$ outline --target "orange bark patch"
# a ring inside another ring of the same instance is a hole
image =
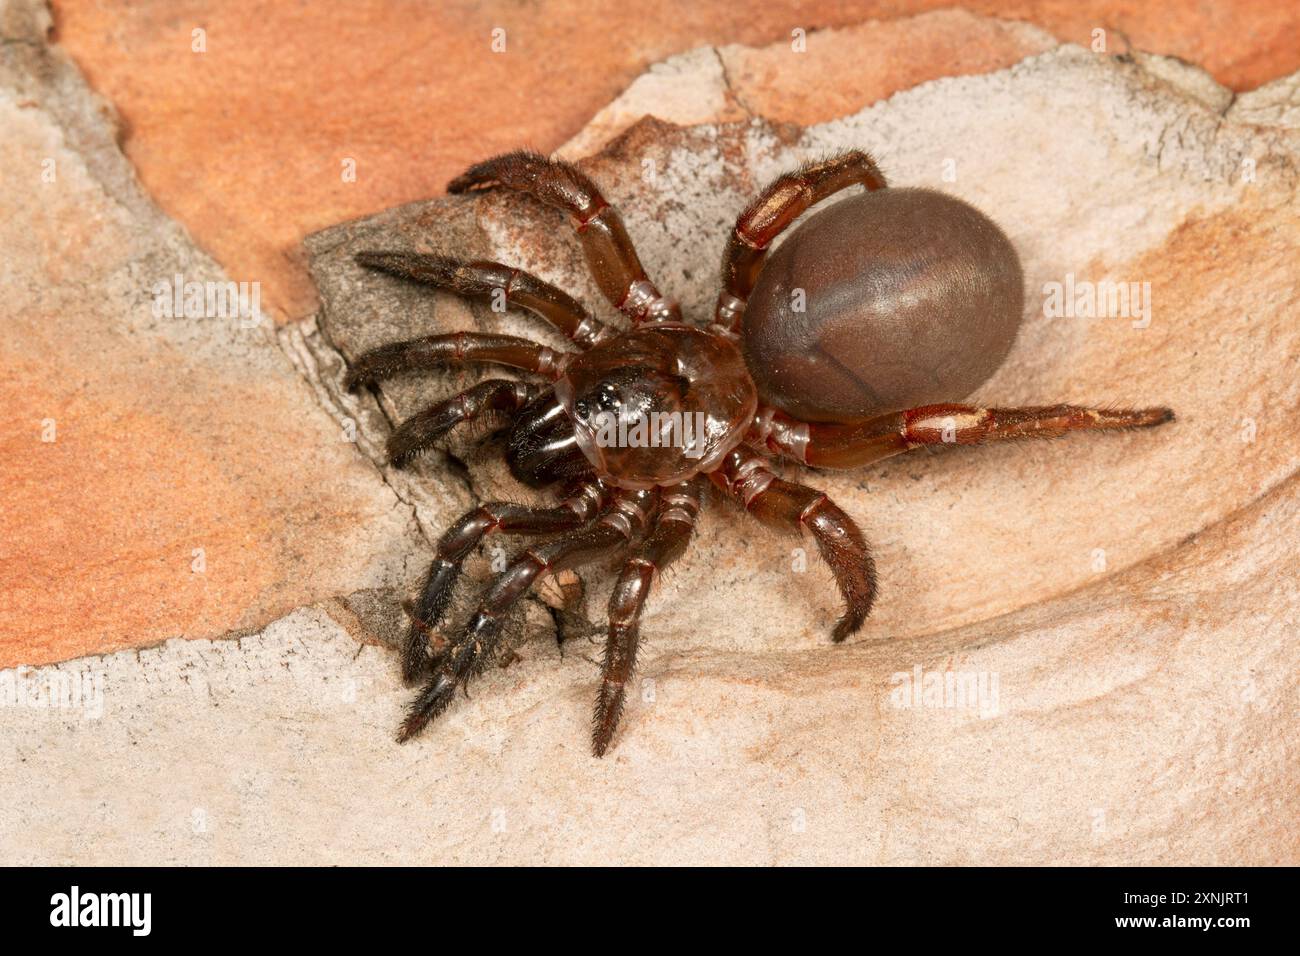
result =
[[[483,156],[524,145],[554,150],[652,62],[703,44],[765,44],[790,38],[792,30],[844,26],[875,18],[894,18],[948,6],[947,0],[820,3],[814,12],[795,0],[757,5],[670,0],[649,19],[634,5],[560,0],[539,4],[418,3],[270,4],[256,0],[178,4],[170,0],[111,6],[83,0],[56,0],[58,37],[126,121],[128,153],[148,189],[237,280],[262,281],[267,303],[295,318],[311,310],[316,297],[297,254],[302,236],[328,225],[441,192],[448,178]],[[1300,48],[1288,41],[1300,20],[1300,8],[1256,0],[1219,4],[1178,4],[1173,10],[1121,0],[1083,4],[1058,0],[986,1],[965,4],[975,12],[1034,22],[1062,40],[1090,44],[1094,27],[1109,29],[1108,52],[1124,52],[1129,45],[1198,62],[1235,89],[1247,89],[1300,67]],[[915,38],[912,26],[882,27],[880,45],[864,35],[861,47],[825,45],[826,63],[790,67],[795,82],[817,79],[821,97],[785,92],[786,72],[755,60],[753,81],[742,84],[753,101],[803,124],[934,76],[998,68],[1014,50],[994,27],[973,29],[963,44],[960,28],[940,27],[937,43],[920,53],[899,38]],[[205,53],[192,52],[195,29],[204,30]],[[504,30],[505,52],[492,52],[495,29]],[[346,160],[355,161],[356,181],[344,178]]]

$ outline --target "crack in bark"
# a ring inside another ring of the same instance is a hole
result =
[[[718,47],[711,45],[710,49],[718,62],[726,96],[731,100],[751,119],[758,115],[738,92],[731,79],[730,72],[725,59]]]

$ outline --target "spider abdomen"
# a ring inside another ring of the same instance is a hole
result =
[[[956,198],[932,190],[887,188],[850,197],[811,216],[768,256],[749,300],[744,319],[742,351],[762,401],[805,421],[851,422],[906,408],[963,398],[994,374],[1012,346],[1022,318],[1024,297],[1023,275],[1018,256],[1002,230],[979,210]]]

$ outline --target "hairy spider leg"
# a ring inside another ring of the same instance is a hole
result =
[[[778,478],[767,468],[765,459],[752,448],[742,445],[728,454],[719,469],[709,476],[722,488],[742,503],[748,512],[765,524],[780,529],[806,530],[812,533],[820,553],[831,569],[846,605],[846,611],[833,629],[832,640],[839,642],[858,630],[870,612],[877,590],[875,565],[863,535],[849,516],[833,503],[827,495],[814,489]]]
[[[853,424],[803,423],[775,410],[766,410],[758,416],[762,424],[755,437],[780,454],[810,466],[841,469],[863,466],[918,447],[949,444],[974,445],[1006,440],[1056,438],[1075,431],[1123,430],[1156,426],[1174,419],[1173,410],[1163,407],[1140,409],[1109,409],[1064,405],[1012,408],[984,408],[960,404],[934,404],[893,413]]]
[[[584,350],[614,334],[611,329],[589,314],[582,305],[562,290],[522,270],[485,260],[464,261],[438,255],[395,251],[362,251],[354,259],[365,267],[429,285],[469,298],[493,299],[500,296],[501,306],[517,305],[543,318]]]
[[[592,746],[595,757],[603,756],[612,740],[623,710],[626,686],[634,671],[639,641],[641,615],[656,575],[684,554],[692,535],[700,508],[703,476],[664,489],[661,505],[650,533],[624,565],[612,593],[608,610],[608,635],[602,664],[601,683],[593,714]]]
[[[505,379],[489,379],[472,386],[449,398],[427,407],[406,419],[387,439],[387,451],[390,463],[402,468],[417,455],[430,448],[454,428],[463,423],[503,415],[510,417],[543,392],[544,386]]]
[[[590,522],[604,507],[608,499],[608,490],[601,482],[585,482],[555,507],[535,508],[508,502],[491,502],[465,512],[442,536],[413,611],[402,657],[403,678],[409,683],[424,675],[432,661],[429,655],[430,635],[446,611],[465,559],[488,534],[499,532],[519,534],[540,535],[576,530]]]
[[[398,736],[399,743],[408,740],[444,711],[450,703],[456,690],[481,671],[495,654],[504,617],[543,574],[574,568],[617,553],[640,535],[658,498],[658,489],[642,491],[615,491],[610,507],[586,528],[566,537],[525,550],[488,587],[481,602],[462,635],[442,654],[431,677],[412,703]]]
[[[546,204],[569,214],[577,231],[587,263],[602,293],[613,306],[637,322],[671,320],[680,322],[680,311],[676,305],[661,295],[646,273],[617,210],[607,202],[593,182],[574,165],[545,157],[535,152],[520,150],[493,157],[475,165],[449,183],[447,188],[450,193],[462,193],[496,184],[531,195]]]
[[[522,338],[492,333],[457,332],[433,335],[384,345],[362,354],[347,374],[345,385],[351,391],[403,372],[479,362],[513,367],[541,375],[553,380],[559,377],[570,353],[559,352]]]
[[[715,322],[734,332],[740,331],[747,301],[755,285],[769,246],[781,232],[812,206],[838,191],[860,183],[870,192],[887,186],[885,178],[869,154],[853,150],[823,161],[806,164],[775,179],[739,216],[724,252],[722,268],[722,286],[715,312]]]

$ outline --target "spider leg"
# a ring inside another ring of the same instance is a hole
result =
[[[569,213],[577,230],[588,265],[602,293],[618,309],[636,321],[681,320],[678,306],[664,298],[648,278],[617,210],[606,201],[592,181],[574,165],[545,157],[534,152],[522,150],[496,156],[473,166],[448,184],[448,193],[462,193],[496,184],[529,194],[546,204]]]
[[[773,409],[760,416],[761,427],[754,437],[767,443],[769,448],[795,460],[815,467],[849,468],[867,464],[922,446],[950,444],[971,445],[1013,439],[1056,438],[1075,431],[1121,430],[1155,426],[1173,420],[1174,412],[1166,406],[1142,409],[1105,409],[1066,405],[1012,408],[983,408],[958,404],[937,404],[901,411],[852,424],[803,423]]]
[[[495,502],[482,505],[465,513],[442,536],[437,545],[435,559],[429,570],[413,612],[402,655],[402,675],[409,684],[423,674],[430,663],[428,653],[429,637],[444,615],[465,559],[488,534],[495,532],[522,534],[545,534],[574,530],[588,523],[604,505],[608,496],[607,488],[598,482],[590,482],[583,485],[553,508],[533,508],[506,502]]]
[[[860,531],[852,520],[822,492],[778,478],[766,466],[764,459],[751,448],[741,445],[727,455],[718,470],[709,475],[717,484],[743,503],[747,511],[769,526],[811,531],[823,558],[831,568],[846,604],[846,611],[832,631],[832,640],[839,642],[858,630],[869,613],[876,595],[876,573],[873,559]]]
[[[746,303],[756,281],[768,248],[774,239],[807,209],[836,192],[860,183],[872,191],[886,187],[886,180],[871,157],[866,152],[851,150],[825,161],[807,164],[774,180],[739,216],[724,253],[722,271],[723,290],[720,294],[715,313],[715,322],[733,331],[740,331]]]
[[[348,371],[344,384],[350,391],[371,384],[405,371],[430,369],[446,365],[476,362],[496,364],[522,369],[554,379],[558,378],[570,353],[557,353],[549,348],[518,337],[487,333],[458,332],[426,336],[416,339],[386,344],[362,354]]]
[[[515,304],[544,318],[579,346],[588,348],[612,334],[610,329],[593,317],[574,299],[558,288],[524,271],[485,260],[463,261],[437,255],[390,251],[363,251],[354,256],[357,262],[366,267],[430,285],[470,298],[489,298],[499,295],[505,304]]]
[[[462,687],[490,661],[496,650],[503,618],[543,574],[576,567],[617,552],[642,531],[647,519],[647,509],[655,502],[656,491],[616,491],[611,506],[592,524],[570,536],[525,550],[491,584],[461,637],[442,654],[431,677],[412,703],[398,736],[399,743],[408,740],[444,711],[450,703],[458,687]]]
[[[693,533],[700,506],[702,478],[697,477],[665,491],[662,506],[649,535],[623,567],[612,594],[608,610],[609,628],[602,666],[602,682],[594,710],[592,743],[595,756],[604,756],[620,720],[625,698],[625,689],[634,669],[639,640],[640,618],[656,574],[683,555]]]
[[[445,400],[429,406],[406,419],[388,438],[387,447],[390,462],[401,468],[420,452],[432,446],[456,426],[492,413],[513,413],[543,392],[541,386],[505,379],[490,379],[479,383]]]

